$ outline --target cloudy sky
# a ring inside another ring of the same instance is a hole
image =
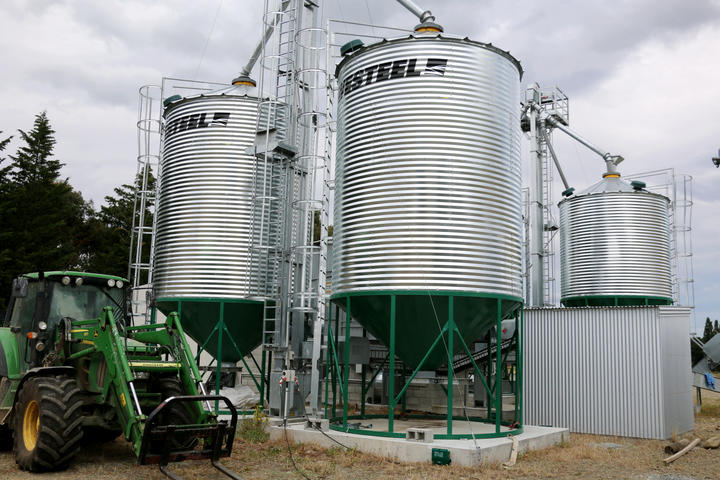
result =
[[[525,69],[524,85],[537,82],[546,87],[559,86],[570,98],[572,127],[600,146],[626,158],[621,171],[629,173],[668,168],[694,177],[692,229],[697,322],[720,315],[720,258],[716,241],[720,236],[720,171],[709,162],[720,146],[720,0],[547,1],[519,0],[418,0],[423,7],[432,10],[447,32],[498,45],[520,59]],[[63,171],[75,188],[99,205],[115,186],[133,181],[137,151],[137,88],[169,76],[226,83],[241,69],[260,35],[263,4],[261,0],[94,1],[3,0],[0,12],[0,50],[2,57],[0,100],[0,129],[7,133],[31,128],[34,115],[46,109],[57,134],[56,154],[66,165]],[[324,17],[408,28],[418,22],[393,0],[324,1]],[[556,133],[556,147],[571,184],[580,190],[597,181],[604,168],[600,158]]]

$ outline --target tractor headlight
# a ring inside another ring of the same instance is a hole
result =
[[[81,286],[83,283],[83,278],[79,277],[77,279],[76,277],[75,284],[77,286]]]
[[[108,279],[107,282],[108,287],[112,288],[113,287],[114,287],[116,283],[114,279]]]
[[[48,327],[47,323],[43,321],[40,321],[38,324],[38,329],[41,331],[46,331]]]
[[[38,341],[35,347],[37,351],[43,351],[45,348],[45,343]]]
[[[116,280],[116,285],[118,288],[122,288],[124,284],[124,282],[120,280],[118,280],[117,282]]]
[[[61,282],[64,286],[68,286],[70,283],[70,277],[68,276],[64,276],[61,281]]]

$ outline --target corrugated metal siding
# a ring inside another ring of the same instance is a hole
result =
[[[684,398],[683,388],[667,390],[665,382],[678,382],[686,369],[688,380],[690,370],[688,332],[689,313],[678,312],[668,329],[659,313],[661,308],[670,309],[674,307],[619,307],[615,308],[576,308],[530,309],[525,311],[524,371],[524,419],[527,424],[566,427],[575,432],[646,438],[668,438],[674,424],[681,431],[688,430],[685,412],[692,399],[689,387]],[[685,333],[678,336],[677,330]]]

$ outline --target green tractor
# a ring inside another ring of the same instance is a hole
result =
[[[56,271],[22,275],[13,281],[9,307],[0,332],[0,446],[12,447],[19,468],[35,472],[62,470],[69,465],[84,443],[110,441],[121,435],[131,443],[140,464],[159,464],[162,472],[173,479],[178,477],[167,469],[168,463],[191,459],[209,458],[214,466],[232,478],[239,478],[218,463],[219,457],[230,456],[237,423],[237,411],[226,397],[206,395],[198,368],[176,313],[170,314],[165,323],[133,326],[127,314],[128,292],[126,280],[115,276],[75,272]],[[216,414],[221,401],[229,411],[231,420],[219,420]]]

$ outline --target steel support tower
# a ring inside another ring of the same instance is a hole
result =
[[[553,168],[551,164],[552,158],[552,125],[543,120],[549,115],[563,125],[569,125],[569,106],[568,97],[557,87],[550,90],[542,90],[538,84],[533,84],[526,91],[525,106],[527,110],[523,123],[523,129],[530,135],[530,158],[531,166],[528,196],[528,236],[526,256],[526,280],[529,286],[526,290],[526,304],[532,307],[551,306],[556,304],[555,252],[553,240],[558,229],[557,222],[553,213]]]

